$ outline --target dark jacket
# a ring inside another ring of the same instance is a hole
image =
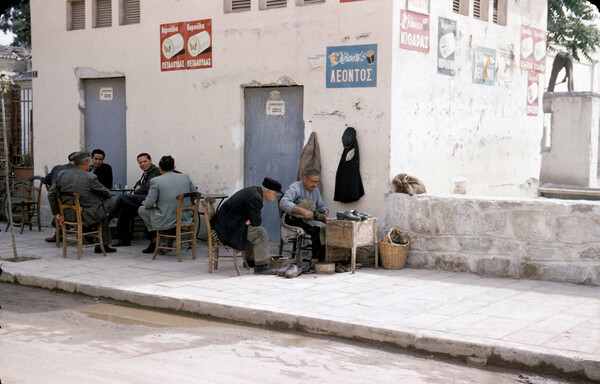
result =
[[[150,180],[155,177],[160,176],[159,168],[153,165],[148,170],[144,172],[141,178],[135,183],[134,188],[134,194],[139,195],[147,195],[149,190],[150,184]],[[136,190],[135,189],[138,185],[142,187]]]
[[[113,185],[113,175],[111,166],[109,164],[103,163],[100,167],[96,169],[92,167],[90,168],[90,172],[97,175],[98,179],[102,185],[104,185],[107,189],[111,189]]]
[[[46,175],[43,179],[43,183],[49,186],[52,186],[58,175],[62,170],[74,168],[74,164],[72,163],[66,163],[68,164],[61,165],[57,165],[53,167],[50,173]]]
[[[108,189],[98,182],[97,176],[77,167],[74,167],[60,172],[56,180],[48,193],[48,200],[53,215],[60,213],[58,203],[56,192],[71,192],[80,194],[80,204],[82,208],[82,220],[89,225],[95,224],[105,218],[109,210],[108,206],[112,207],[115,203],[109,204],[105,204],[105,200],[113,200],[115,199]],[[68,210],[66,219],[70,221],[75,221],[74,211]],[[73,199],[65,199],[64,204],[73,204]]]
[[[245,222],[249,219],[252,226],[260,226],[262,222],[261,212],[263,205],[262,188],[259,186],[251,186],[243,189],[237,192],[224,202],[220,209],[216,213],[211,220],[211,224],[223,244],[239,250],[245,250],[248,227]]]

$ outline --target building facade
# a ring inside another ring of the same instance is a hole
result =
[[[232,193],[267,176],[281,178],[284,185],[294,179],[299,151],[312,132],[317,133],[322,163],[323,196],[331,211],[353,209],[381,216],[386,212],[384,197],[390,190],[394,175],[404,172],[422,179],[431,194],[467,193],[485,195],[534,196],[539,174],[543,117],[541,99],[545,82],[545,34],[547,10],[545,0],[204,0],[133,1],[129,0],[31,0],[32,35],[35,102],[34,106],[36,173],[66,161],[67,154],[81,148],[103,147],[120,183],[132,185],[139,176],[135,155],[147,151],[157,160],[168,153],[176,159],[177,169],[189,174],[202,193]],[[343,203],[333,201],[337,168],[343,151],[341,136],[347,127],[355,127],[360,151],[360,170],[365,193],[357,202]]]

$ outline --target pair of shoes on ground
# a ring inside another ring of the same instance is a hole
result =
[[[56,242],[56,235],[54,235],[50,237],[44,239],[45,241],[50,243],[55,242]]]
[[[113,253],[117,251],[115,248],[111,248],[111,247],[105,245],[104,248],[105,253]],[[98,253],[102,253],[102,250],[100,246],[95,246],[94,252],[100,254]]]
[[[350,266],[339,265],[335,267],[335,272],[338,273],[342,273],[351,271],[351,266]]]
[[[281,268],[277,271],[277,275],[283,277],[289,278],[293,278],[298,276],[303,272],[302,268],[298,267],[295,263],[289,263],[287,264],[286,264]]]
[[[368,219],[368,216],[357,211],[358,210],[352,210],[354,211],[337,212],[336,217],[338,220],[342,220],[359,221]]]
[[[271,268],[266,264],[262,264],[264,265],[255,265],[254,268],[254,273],[256,274],[275,275],[277,274],[278,269]]]

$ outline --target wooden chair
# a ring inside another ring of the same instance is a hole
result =
[[[296,259],[299,266],[302,261],[302,252],[305,250],[310,250],[310,245],[305,245],[306,233],[303,228],[290,225],[285,223],[284,212],[279,206],[282,195],[277,195],[277,201],[279,213],[280,225],[280,234],[279,255],[282,255],[284,251],[293,255]],[[291,243],[293,249],[289,250],[284,249],[284,245],[290,243]]]
[[[78,261],[81,257],[82,247],[99,246],[104,256],[106,255],[102,238],[102,222],[97,223],[97,230],[84,230],[87,225],[82,221],[81,214],[83,209],[80,205],[80,194],[68,192],[56,192],[60,214],[66,219],[59,225],[61,226],[63,247],[63,257],[67,258],[67,241],[76,241],[78,249]],[[76,221],[67,221],[66,214],[70,209],[75,213]],[[90,244],[83,244],[84,236],[87,239],[96,239],[97,241]],[[63,200],[72,201],[72,204],[66,204]]]
[[[217,236],[215,231],[211,227],[210,220],[216,212],[214,207],[215,199],[211,197],[207,197],[202,200],[202,206],[206,223],[208,239],[209,255],[209,273],[212,273],[213,266],[216,271],[218,268],[218,263],[220,258],[227,258],[223,261],[232,261],[236,271],[239,277],[241,275],[237,263],[237,253],[240,252],[243,260],[243,265],[247,270],[249,267],[245,257],[245,252],[225,245],[221,243]],[[219,249],[231,251],[232,255],[219,255]]]
[[[178,263],[182,261],[182,244],[188,244],[192,249],[192,259],[196,260],[196,230],[198,222],[198,217],[199,203],[201,199],[201,193],[197,192],[188,192],[183,194],[177,195],[178,203],[178,207],[175,211],[177,215],[177,220],[174,228],[176,233],[173,235],[166,233],[160,233],[163,231],[157,231],[156,247],[151,260],[154,260],[159,250],[176,250]],[[193,215],[193,219],[192,223],[186,224],[182,223],[182,216],[185,211],[192,211]],[[161,239],[174,240],[176,245],[175,247],[168,245],[161,245]],[[185,206],[184,200],[191,201]],[[183,236],[187,236],[186,240]]]
[[[41,231],[40,204],[43,184],[41,176],[33,176],[28,178],[29,182],[28,184],[19,183],[18,185],[23,186],[23,188],[15,188],[11,201],[13,216],[19,216],[21,229],[20,232],[22,234],[26,223],[31,231],[34,217],[38,227],[38,231]],[[10,225],[10,220],[8,221],[6,230]],[[38,184],[36,187],[36,180]]]
[[[58,223],[55,223],[55,242],[56,248],[59,248],[60,244],[60,239],[61,235],[60,226]],[[47,193],[49,191],[51,187],[49,185],[45,184]]]

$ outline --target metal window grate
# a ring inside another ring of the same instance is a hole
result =
[[[140,0],[122,0],[122,17],[121,24],[123,25],[140,23]]]
[[[315,4],[325,3],[325,0],[296,0],[296,5],[299,6]]]
[[[71,23],[70,30],[83,29],[85,28],[85,0],[80,0],[78,1],[74,1],[70,2],[71,12]]]
[[[259,9],[263,10],[275,8],[278,8],[287,7],[287,0],[261,0]]]
[[[225,12],[226,13],[249,11],[251,10],[251,0],[225,0],[224,6]]]
[[[473,5],[473,17],[477,19],[480,19],[481,17],[481,0],[474,0]]]
[[[460,13],[460,0],[453,0],[453,6],[452,8],[454,13]]]
[[[110,27],[112,24],[112,11],[111,0],[96,0],[96,21],[95,26],[96,28],[103,27]]]

